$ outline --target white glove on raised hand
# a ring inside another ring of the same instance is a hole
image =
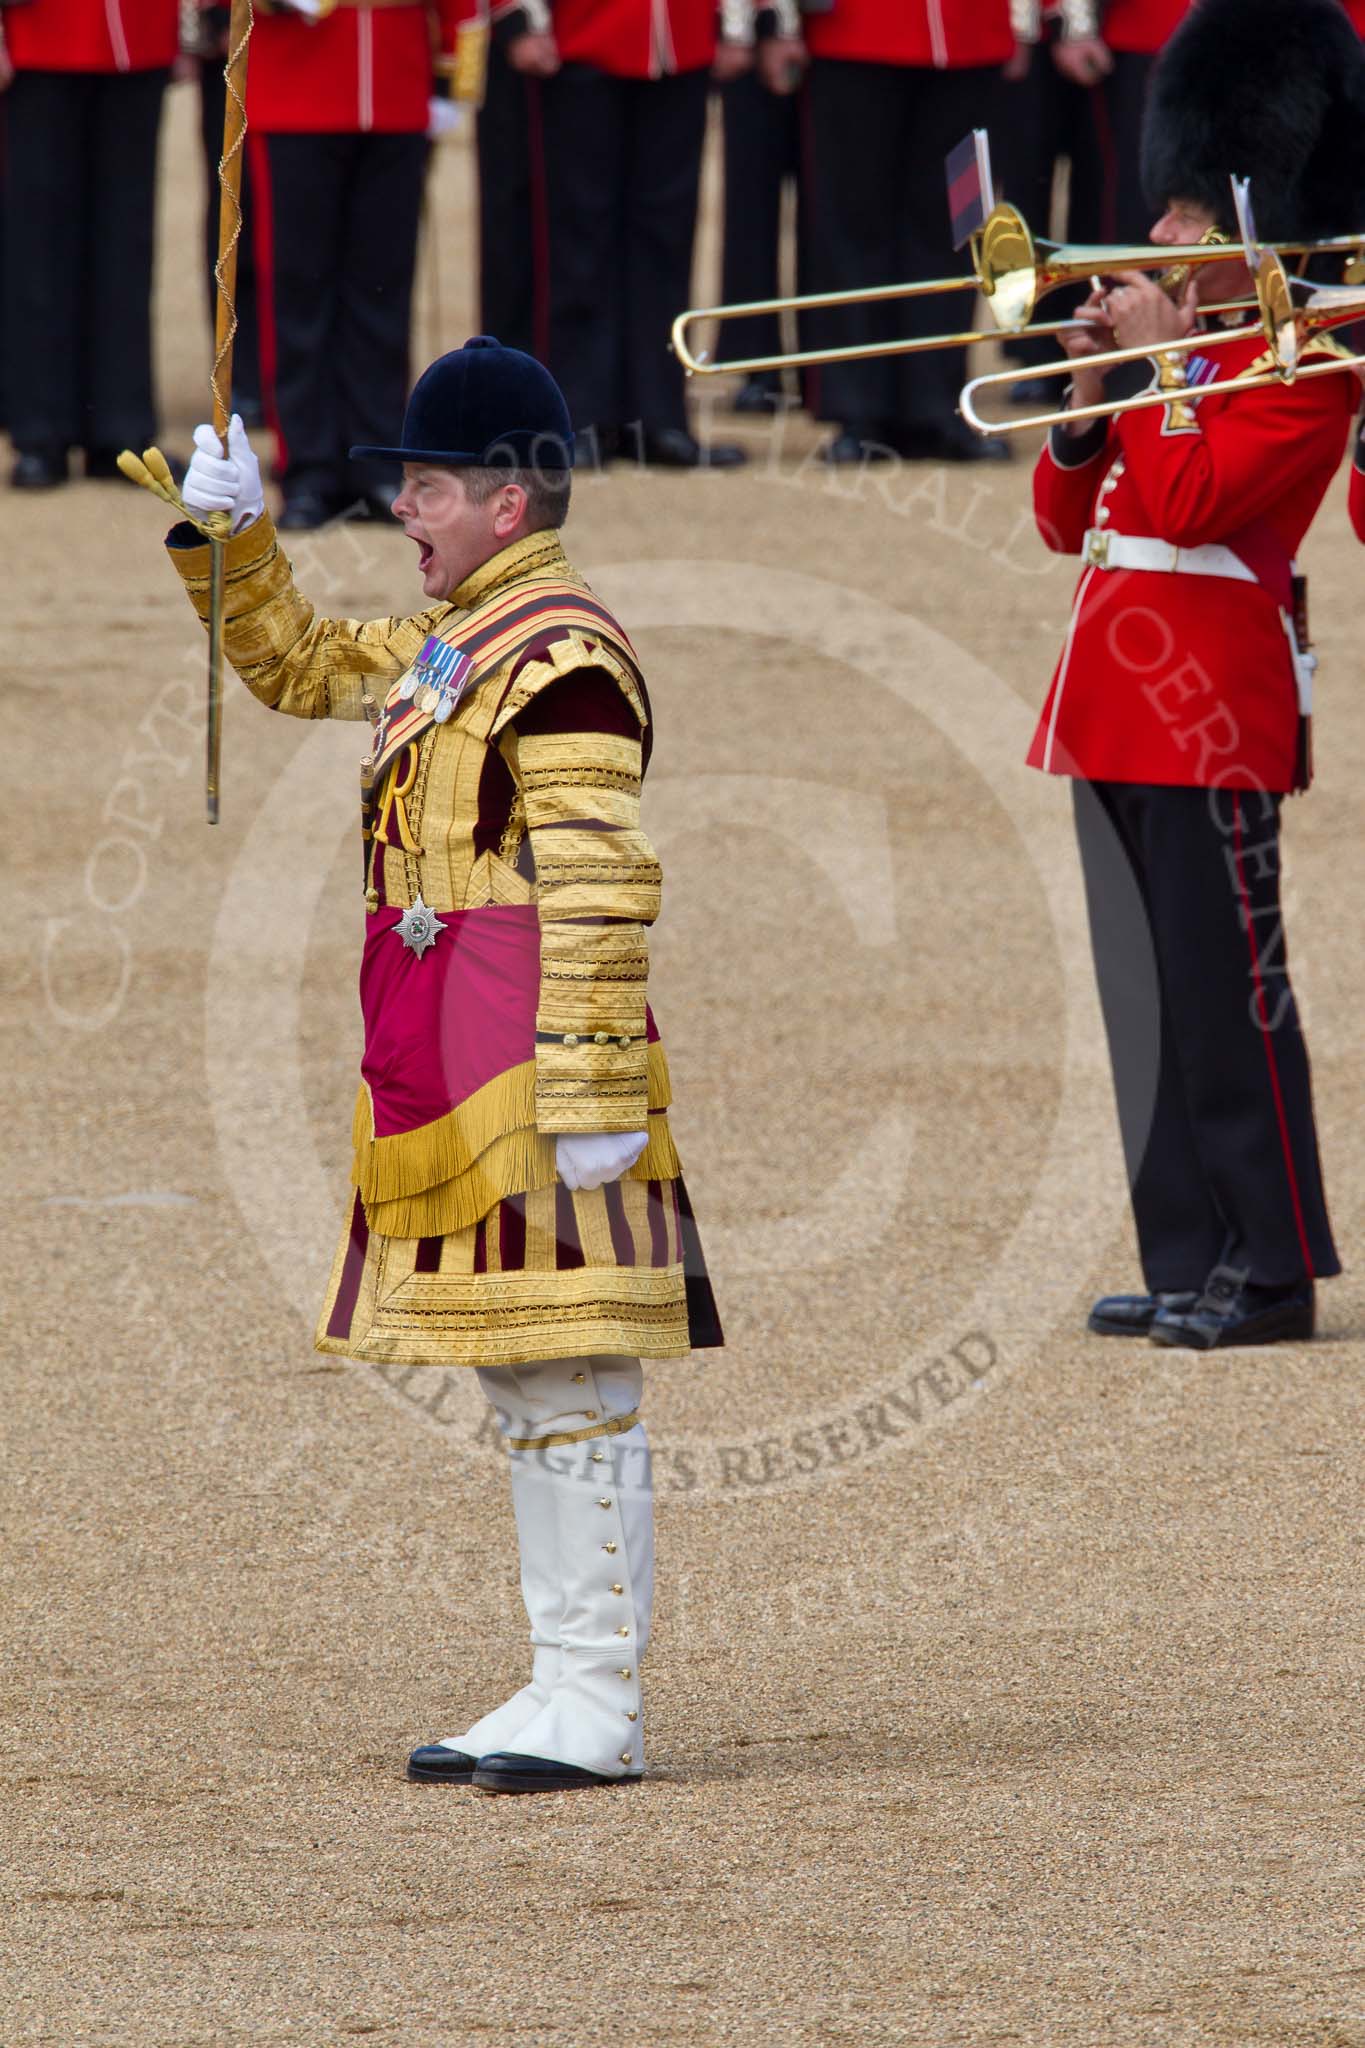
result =
[[[184,503],[193,513],[231,512],[233,533],[262,515],[265,503],[258,460],[251,448],[241,418],[234,413],[229,424],[227,457],[223,456],[219,437],[209,423],[196,427],[193,438],[196,451],[189,464],[181,490]]]
[[[591,1190],[618,1179],[638,1160],[647,1143],[647,1132],[625,1134],[564,1134],[556,1138],[557,1169],[560,1178],[569,1189]]]

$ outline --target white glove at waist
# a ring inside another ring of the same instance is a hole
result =
[[[195,452],[189,464],[181,490],[184,503],[193,512],[201,514],[220,511],[231,512],[233,533],[251,523],[263,513],[265,503],[258,460],[251,448],[241,418],[234,413],[228,427],[228,455],[224,457],[219,439],[211,425],[201,424],[194,431]]]
[[[638,1160],[647,1143],[647,1132],[624,1134],[561,1134],[556,1139],[557,1169],[560,1178],[569,1189],[590,1190],[618,1179]]]

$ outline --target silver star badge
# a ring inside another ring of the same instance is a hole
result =
[[[419,892],[413,904],[406,910],[393,930],[403,943],[420,958],[435,941],[437,935],[447,927],[423,901]]]

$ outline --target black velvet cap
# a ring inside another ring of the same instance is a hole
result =
[[[1359,36],[1339,0],[1197,0],[1156,62],[1147,99],[1142,148],[1142,176],[1147,199],[1157,213],[1174,198],[1203,205],[1225,230],[1235,232],[1230,176],[1249,176],[1258,235],[1270,242],[1348,233],[1365,226],[1365,56]]]
[[[352,459],[432,463],[455,467],[513,467],[559,471],[571,467],[574,438],[565,400],[553,378],[540,362],[487,336],[477,336],[433,362],[416,382],[405,411],[401,447],[355,446],[348,451]]]

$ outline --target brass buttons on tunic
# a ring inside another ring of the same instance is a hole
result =
[[[638,1714],[636,1710],[626,1710],[626,1718],[633,1722],[638,1719]]]
[[[625,1638],[629,1636],[630,1631],[629,1627],[623,1625],[616,1630],[616,1634],[620,1637]]]
[[[564,1045],[571,1047],[576,1047],[579,1043],[579,1036],[575,1033],[566,1033],[563,1038]]]
[[[632,1042],[628,1036],[622,1036],[619,1041],[619,1045],[622,1050],[629,1050]]]
[[[610,1590],[613,1594],[619,1596],[623,1595],[624,1589],[622,1583],[616,1582],[611,1585]]]
[[[615,1555],[618,1547],[615,1542],[607,1542],[602,1547],[605,1553],[611,1555]]]
[[[597,1503],[601,1509],[607,1510],[611,1508],[612,1504],[611,1500],[606,1497],[600,1497]]]
[[[598,1045],[606,1045],[610,1043],[610,1035],[605,1032],[599,1032],[594,1035],[594,1042]]]
[[[633,1676],[633,1670],[629,1667],[620,1667],[618,1675],[624,1680],[630,1680]]]
[[[585,1384],[585,1374],[582,1372],[578,1372],[571,1376],[573,1384],[580,1385]]]
[[[595,1451],[591,1456],[591,1462],[605,1462],[605,1454],[600,1451]]]
[[[632,1752],[628,1751],[622,1753],[620,1759],[624,1765],[633,1762]]]

